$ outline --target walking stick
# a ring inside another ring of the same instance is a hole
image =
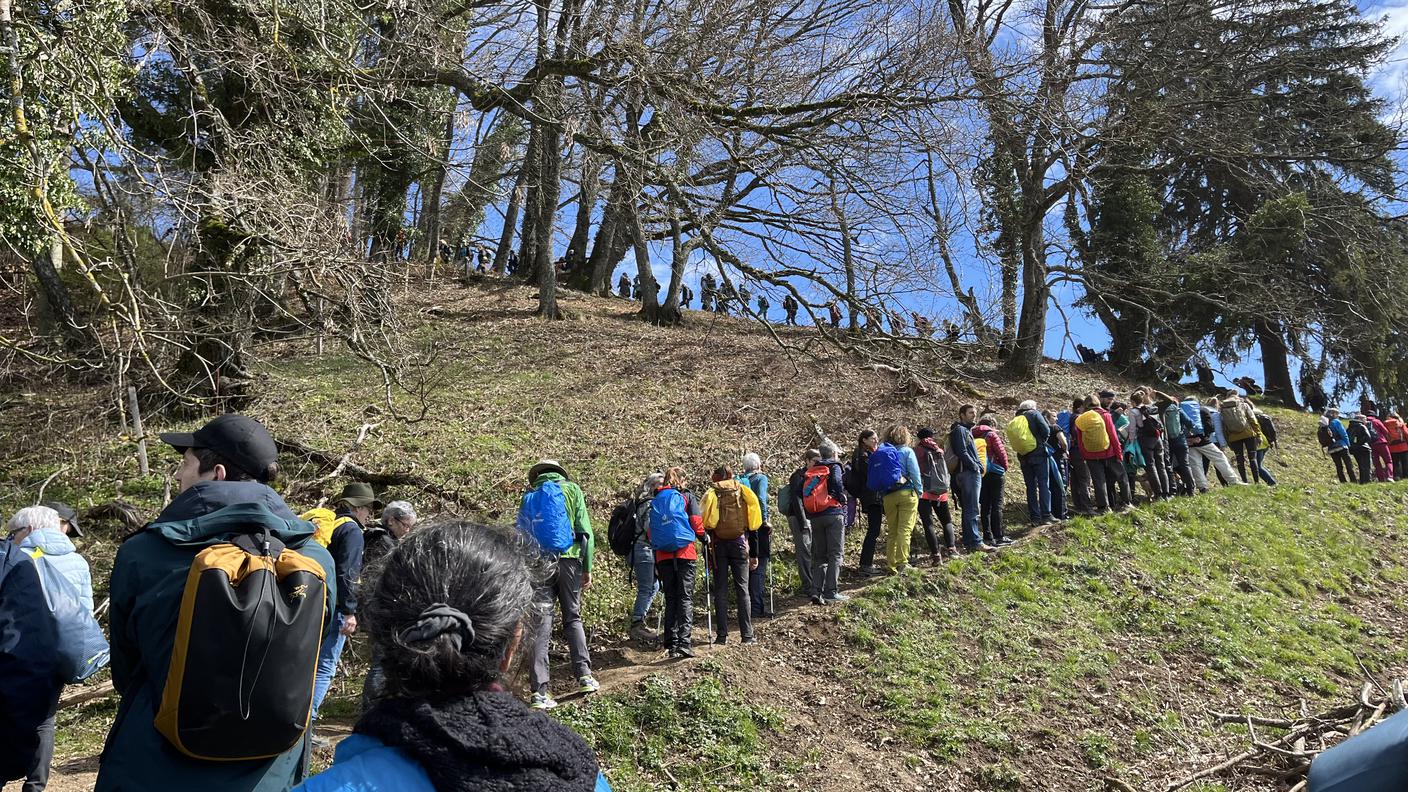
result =
[[[712,587],[710,578],[711,568],[709,557],[710,545],[706,542],[704,546],[705,573],[704,575],[706,590],[706,622],[711,642],[714,635],[712,625]]]

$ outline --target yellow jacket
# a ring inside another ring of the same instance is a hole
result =
[[[746,508],[748,524],[747,532],[756,532],[762,524],[762,512],[760,504],[756,496],[749,487],[741,485],[735,478],[723,481],[713,482],[705,494],[702,506],[703,525],[706,531],[712,531],[718,524],[719,514],[717,492],[721,489],[738,489],[742,494]]]

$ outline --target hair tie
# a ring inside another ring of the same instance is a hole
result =
[[[448,636],[454,650],[458,651],[473,644],[477,637],[470,617],[463,612],[445,603],[434,603],[421,612],[415,623],[401,631],[398,637],[405,644],[425,643],[442,636]]]

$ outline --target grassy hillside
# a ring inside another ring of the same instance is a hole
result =
[[[817,609],[788,594],[796,586],[785,539],[777,541],[778,618],[760,625],[758,647],[707,647],[698,661],[671,664],[623,639],[632,591],[621,563],[604,550],[585,614],[604,694],[557,711],[592,742],[617,789],[1100,789],[1113,777],[1140,789],[1159,789],[1243,745],[1246,731],[1212,725],[1208,710],[1269,714],[1353,696],[1367,671],[1385,678],[1408,667],[1400,639],[1405,627],[1402,518],[1408,485],[1340,487],[1314,446],[1313,419],[1276,411],[1285,445],[1270,462],[1282,486],[1229,490],[1048,530],[993,558],[968,558],[878,581],[844,580],[856,598],[842,608]],[[531,294],[513,287],[482,287],[416,297],[406,315],[418,342],[438,351],[425,421],[405,424],[384,416],[381,378],[353,357],[288,346],[271,350],[263,398],[253,410],[281,437],[338,457],[350,448],[362,424],[378,422],[352,459],[372,470],[418,474],[460,497],[439,503],[414,487],[390,490],[432,513],[477,505],[479,519],[502,520],[511,512],[527,466],[542,455],[560,458],[580,481],[601,526],[619,494],[662,464],[683,464],[700,483],[712,468],[756,450],[772,473],[789,471],[817,425],[847,448],[860,428],[895,422],[946,428],[960,400],[1007,413],[1027,395],[1053,406],[1100,386],[1130,387],[1073,366],[1053,365],[1037,386],[1015,386],[976,372],[915,401],[884,376],[812,343],[809,354],[789,361],[763,331],[739,321],[706,318],[682,328],[653,328],[631,320],[626,302],[575,297],[564,302],[577,318],[552,325],[533,319]],[[165,479],[135,477],[131,443],[101,418],[101,393],[51,391],[35,382],[0,412],[7,453],[0,463],[0,511],[31,502],[40,486],[84,509],[121,495],[149,517],[161,504]],[[63,714],[59,763],[83,778],[113,707],[101,702]],[[301,505],[340,486],[320,465],[288,456],[289,497]],[[349,673],[334,691],[335,727],[355,719],[359,646],[352,647]],[[114,528],[97,526],[84,547],[101,579],[115,549]],[[1266,778],[1223,776],[1190,790],[1274,790]],[[1010,525],[1022,537],[1025,510],[1019,475],[1007,485]],[[858,532],[849,537],[848,565],[854,563]],[[789,340],[807,345],[807,331],[791,331]],[[156,455],[164,472],[175,455]]]

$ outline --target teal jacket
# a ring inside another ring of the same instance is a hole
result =
[[[273,535],[321,565],[326,573],[329,606],[326,624],[329,633],[337,623],[330,605],[336,601],[334,566],[328,551],[312,540],[314,524],[298,520],[274,490],[255,482],[204,481],[182,492],[153,523],[124,542],[118,553],[110,581],[110,633],[112,678],[121,700],[100,764],[95,792],[139,792],[162,789],[208,792],[283,792],[300,780],[303,743],[270,760],[231,762],[204,762],[182,755],[155,730],[154,721],[168,672],[182,597],[191,562],[203,548],[228,540],[229,533],[214,534],[191,520],[237,504],[275,525]]]
[[[578,485],[555,472],[548,472],[540,475],[533,483],[532,488],[536,489],[546,481],[556,481],[562,489],[570,521],[577,539],[572,547],[560,554],[559,558],[581,558],[584,573],[592,573],[595,546],[593,529],[583,493]]]

